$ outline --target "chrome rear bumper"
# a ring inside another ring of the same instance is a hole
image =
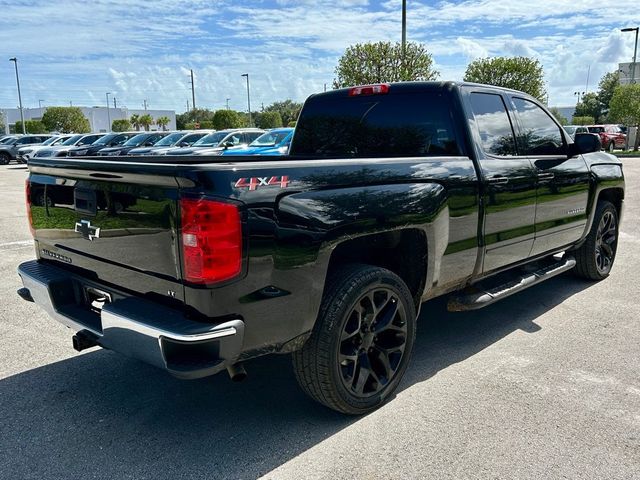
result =
[[[244,323],[241,319],[228,320],[216,325],[195,322],[185,317],[182,312],[148,300],[128,295],[103,286],[50,264],[34,260],[21,264],[17,270],[32,300],[44,309],[51,317],[75,331],[93,337],[98,345],[138,359],[166,370],[180,378],[198,378],[216,373],[233,364],[242,351]],[[86,298],[88,288],[108,293],[110,300],[99,309],[91,308],[90,299]]]

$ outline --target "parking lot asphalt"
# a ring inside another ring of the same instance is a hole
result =
[[[26,168],[14,165],[0,167],[0,381],[0,479],[213,479],[217,478],[330,479],[489,479],[629,479],[640,477],[640,158],[624,159],[627,186],[626,210],[619,241],[618,257],[611,276],[598,284],[563,275],[479,311],[470,313],[447,313],[443,299],[423,304],[414,356],[395,399],[377,411],[362,418],[344,417],[310,401],[297,387],[288,356],[270,356],[248,363],[249,378],[241,384],[231,383],[225,374],[190,382],[177,380],[154,368],[101,349],[78,354],[71,348],[71,332],[46,316],[38,307],[20,300],[14,291],[21,286],[15,267],[34,256],[23,203]]]

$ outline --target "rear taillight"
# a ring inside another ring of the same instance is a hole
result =
[[[373,85],[367,85],[354,87],[349,89],[348,96],[362,96],[382,94],[387,94],[389,91],[389,84],[375,84]]]
[[[33,224],[33,220],[31,208],[31,184],[28,178],[25,181],[25,193],[26,209],[31,235],[35,237],[35,232]]]
[[[207,199],[191,199],[185,198],[180,200],[181,214],[182,244],[184,271],[185,280],[192,283],[205,284],[215,283],[231,279],[239,275],[242,267],[242,233],[240,213],[236,205]]]

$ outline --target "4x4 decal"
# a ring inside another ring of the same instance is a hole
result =
[[[250,190],[255,190],[260,187],[277,186],[280,188],[286,188],[290,182],[288,176],[273,176],[271,177],[261,177],[241,178],[237,180],[235,184],[235,188],[247,188]]]

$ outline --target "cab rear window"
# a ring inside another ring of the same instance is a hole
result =
[[[307,100],[297,124],[292,147],[291,155],[330,157],[342,156],[351,158],[380,157],[453,156],[461,154],[460,146],[455,136],[448,100],[442,94],[433,92],[419,92],[381,95],[346,97],[321,96]]]

